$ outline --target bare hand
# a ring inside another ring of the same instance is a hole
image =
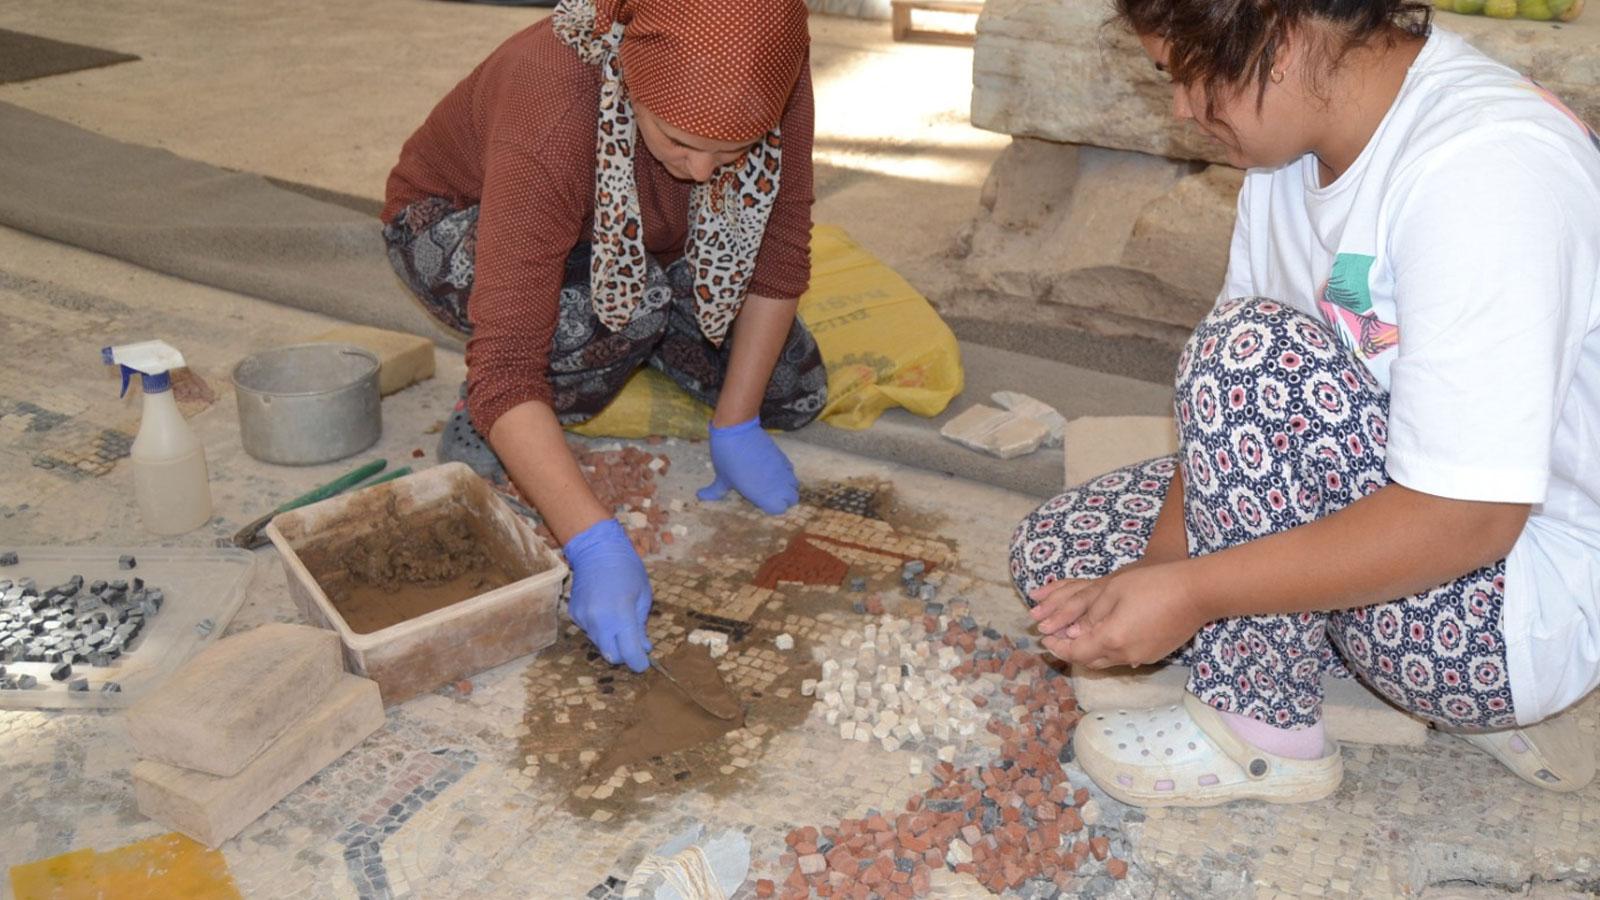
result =
[[[1190,597],[1182,562],[1132,567],[1100,579],[1053,582],[1032,593],[1038,604],[1030,613],[1042,634],[1044,647],[1061,660],[1094,668],[1152,663],[1165,658],[1193,637],[1207,620]]]

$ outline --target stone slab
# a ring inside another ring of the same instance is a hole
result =
[[[1324,681],[1324,716],[1329,737],[1340,742],[1414,747],[1424,745],[1429,728],[1424,723],[1391,706],[1356,680],[1327,677]],[[1154,707],[1180,702],[1189,673],[1187,666],[1165,665],[1135,672],[1128,669],[1095,671],[1073,666],[1072,680],[1078,701],[1085,710],[1098,711],[1110,709]]]
[[[1135,151],[1175,158],[1226,162],[1219,146],[1171,116],[1171,84],[1152,66],[1133,37],[1117,25],[1106,26],[1113,10],[1104,2],[1037,3],[1030,0],[988,0],[978,22],[973,71],[972,122],[979,127],[1008,134]],[[1508,21],[1443,13],[1436,16],[1437,25],[1458,33],[1489,56],[1533,78],[1562,98],[1581,118],[1600,124],[1600,17],[1592,12],[1573,23],[1554,24],[1520,20]]]
[[[135,797],[141,814],[214,848],[229,840],[297,788],[383,726],[385,718],[377,683],[346,673],[316,707],[298,721],[256,759],[232,777],[221,777],[144,759],[133,768]]]
[[[331,342],[352,344],[372,352],[380,360],[379,383],[380,395],[386,396],[432,377],[435,371],[434,345],[431,340],[417,335],[368,326],[351,324],[339,326],[308,338],[305,342]]]
[[[234,776],[295,722],[316,707],[344,672],[339,638],[331,632],[304,625],[269,623],[247,632],[222,639],[205,650],[127,712],[127,728],[135,748],[142,758],[218,776]]]
[[[1116,469],[1152,458],[1176,453],[1178,445],[1175,420],[1166,416],[1110,416],[1106,417],[1082,417],[1068,422],[1064,441],[1065,485],[1069,488]]]

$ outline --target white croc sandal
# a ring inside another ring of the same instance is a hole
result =
[[[1596,778],[1596,745],[1580,731],[1575,716],[1562,714],[1529,726],[1498,731],[1477,733],[1451,732],[1469,743],[1491,754],[1522,779],[1546,790],[1565,793],[1581,790]]]
[[[1336,744],[1326,742],[1324,755],[1314,761],[1281,757],[1254,748],[1237,737],[1214,709],[1186,691],[1182,704],[1145,710],[1123,710],[1092,713],[1080,721],[1073,740],[1076,757],[1083,770],[1110,796],[1127,804],[1146,807],[1201,807],[1248,799],[1279,803],[1309,802],[1327,797],[1337,789],[1343,776],[1342,758]]]

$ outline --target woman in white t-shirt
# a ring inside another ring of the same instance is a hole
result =
[[[1087,667],[1152,663],[1173,656],[1192,668],[1184,703],[1163,709],[1090,714],[1078,728],[1075,747],[1084,770],[1112,796],[1137,805],[1205,805],[1248,797],[1287,803],[1326,796],[1339,785],[1343,766],[1321,723],[1322,676],[1355,674],[1400,707],[1474,742],[1531,782],[1555,790],[1581,789],[1595,774],[1595,751],[1560,714],[1600,684],[1600,139],[1547,92],[1436,27],[1426,6],[1397,0],[1118,1],[1119,16],[1173,83],[1173,112],[1220,142],[1232,163],[1246,169],[1224,292],[1181,354],[1175,400],[1180,454],[1112,473],[1048,502],[1018,527],[1011,568],[1051,653]]]

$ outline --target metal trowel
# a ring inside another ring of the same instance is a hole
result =
[[[726,721],[735,721],[741,719],[745,711],[736,696],[724,685],[718,696],[712,697],[693,690],[665,667],[658,659],[650,657],[650,666],[679,692],[697,706],[714,717]]]

